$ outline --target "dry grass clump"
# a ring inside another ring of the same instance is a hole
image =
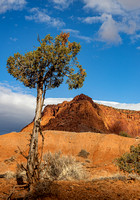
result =
[[[5,163],[9,164],[15,161],[15,156],[12,156],[8,159],[4,160]]]
[[[112,180],[116,181],[119,180],[123,181],[128,180],[136,180],[140,181],[140,176],[136,174],[132,173],[128,174],[124,174],[119,173],[115,174],[105,177],[107,176],[103,176],[96,178],[92,179],[92,181],[98,181],[102,180],[100,181],[104,180],[102,181],[107,180]]]
[[[130,173],[127,177],[128,177],[128,179],[132,180],[136,180],[140,181],[140,176],[139,175],[134,173]]]
[[[82,180],[88,177],[81,163],[76,161],[74,157],[70,156],[65,156],[61,155],[61,152],[55,153],[53,154],[49,152],[46,154],[45,154],[41,165],[40,168],[40,181],[35,184],[32,191],[27,194],[25,198],[26,200],[30,199],[28,200],[40,199],[44,197],[57,197],[57,195],[59,192],[58,184],[54,181],[57,180]]]
[[[43,169],[42,173],[41,174],[42,178],[50,180],[82,180],[87,178],[87,174],[84,169],[81,163],[77,161],[76,160],[74,157],[70,156],[62,156],[60,152],[53,154],[49,152],[48,153],[44,155],[44,161],[41,168]]]
[[[4,178],[9,179],[15,178],[16,174],[15,173],[11,171],[7,171],[5,174]]]
[[[27,181],[26,170],[24,169],[26,169],[23,163],[19,164],[17,164],[16,178],[17,183],[18,185],[22,185],[26,183]]]
[[[78,162],[74,157],[70,156],[65,156],[61,155],[61,152],[56,153],[52,154],[53,153],[49,152],[43,156],[43,159],[41,163],[38,168],[39,180],[44,181],[65,180],[84,180],[88,178],[88,175],[83,166],[82,163]],[[24,165],[22,164],[21,164],[17,166],[16,179],[18,184],[21,185],[27,182],[26,172],[25,169],[26,169]]]
[[[127,179],[126,175],[125,175],[118,173],[116,174],[115,174],[105,177],[107,176],[101,176],[97,178],[92,179],[92,181],[105,180],[127,180]]]

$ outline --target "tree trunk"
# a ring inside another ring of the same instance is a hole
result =
[[[38,177],[37,176],[37,170],[39,165],[38,150],[38,134],[40,130],[41,115],[42,109],[42,103],[43,87],[38,85],[37,88],[37,95],[36,110],[35,114],[34,125],[32,133],[30,143],[30,147],[27,162],[27,176],[29,184],[30,185],[31,185],[35,182]]]

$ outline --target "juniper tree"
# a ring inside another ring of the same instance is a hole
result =
[[[77,54],[79,53],[81,47],[79,43],[69,41],[69,33],[62,33],[54,38],[47,34],[44,39],[40,40],[38,36],[38,41],[40,45],[34,50],[27,53],[23,55],[19,53],[15,53],[14,56],[10,56],[7,61],[7,68],[9,73],[18,80],[22,82],[26,86],[30,88],[36,88],[37,90],[36,108],[34,122],[34,126],[32,131],[29,151],[27,159],[27,176],[29,184],[32,184],[35,180],[34,181],[35,171],[38,166],[38,135],[40,131],[41,114],[45,96],[46,90],[58,87],[65,81],[68,85],[70,89],[76,89],[82,87],[86,75],[85,71],[79,63],[77,58]]]

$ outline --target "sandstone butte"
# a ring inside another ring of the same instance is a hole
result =
[[[117,109],[95,103],[91,98],[83,94],[76,96],[72,101],[68,102],[64,102],[60,104],[56,105],[47,105],[42,113],[42,119],[41,123],[43,131],[48,130],[57,130],[61,131],[80,132],[86,132],[107,133],[105,134],[113,133],[118,134],[122,131],[126,132],[127,133],[131,136],[133,137],[140,136],[140,111],[133,111],[129,110]],[[31,123],[21,130],[21,132],[31,132],[33,127],[33,122],[31,122]]]

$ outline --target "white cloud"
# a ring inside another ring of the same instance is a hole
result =
[[[7,12],[9,10],[19,10],[23,8],[26,4],[27,3],[26,0],[0,0],[0,14]]]
[[[45,101],[45,105],[49,105],[62,103],[62,102],[66,101],[70,101],[73,99],[71,98],[46,98]]]
[[[26,16],[24,17],[28,20],[33,20],[38,23],[45,23],[52,26],[56,27],[60,27],[65,25],[65,24],[62,20],[52,17],[49,16],[46,12],[47,12],[46,10],[42,10],[38,8],[32,8],[30,11],[31,15],[30,16]]]
[[[27,94],[19,87],[14,87],[7,84],[0,83],[0,134],[8,133],[14,131],[19,131],[34,119],[35,109],[36,99],[33,95]],[[45,100],[45,105],[52,104],[57,104],[67,100],[71,100],[72,99],[60,98],[49,98]]]
[[[100,22],[101,26],[98,32],[98,40],[109,43],[121,43],[122,39],[120,34],[123,33],[127,34],[127,35],[131,36],[130,39],[132,38],[133,39],[136,35],[139,30],[140,32],[140,1],[138,0],[103,0],[105,1],[99,0],[83,0],[84,4],[85,4],[84,8],[86,9],[90,9],[97,13],[95,16],[89,16],[81,20],[85,23],[91,24]],[[108,26],[108,31],[107,29]]]
[[[79,19],[86,23],[91,24],[100,22],[104,21],[103,16],[103,15],[99,16],[95,16],[89,17],[83,18],[85,19],[79,18]]]
[[[0,134],[2,134],[14,131],[19,131],[30,122],[32,121],[34,117],[35,111],[36,98],[30,94],[26,94],[22,91],[20,87],[14,87],[10,86],[7,84],[1,84],[0,82]],[[140,110],[140,103],[136,104],[129,104],[113,102],[101,101],[94,100],[95,102],[109,106],[111,106],[116,108],[134,110]],[[71,98],[49,98],[45,99],[45,105],[62,103],[64,101],[69,101],[73,99]]]
[[[140,1],[138,0],[118,0],[118,1],[123,8],[129,11],[131,10],[135,10],[140,9]]]
[[[118,25],[116,21],[115,23],[115,19],[114,21],[111,15],[107,17],[109,18],[108,19],[104,21],[100,28],[98,32],[98,38],[99,40],[104,42],[118,44],[122,42],[122,40],[119,34]]]
[[[70,4],[73,3],[73,0],[52,0],[53,4],[54,2],[55,8],[56,8],[61,10],[69,7]]]
[[[92,9],[96,9],[98,11],[107,13],[116,14],[123,14],[127,11],[130,11],[140,9],[140,1],[138,0],[109,0],[83,0],[83,1],[85,4],[85,8]]]
[[[85,8],[93,9],[98,11],[101,12],[117,14],[121,14],[123,12],[120,5],[117,0],[83,0],[83,1],[85,4]]]
[[[28,95],[18,91],[19,89],[20,88],[9,87],[11,86],[7,85],[0,84],[0,127],[0,134],[3,133],[14,131],[19,131],[32,120],[34,115],[35,99],[36,98],[31,95]]]
[[[88,43],[90,43],[93,39],[87,36],[85,36],[81,35],[79,31],[78,30],[70,29],[62,29],[63,32],[67,32],[71,33],[72,36],[79,39],[86,41]]]
[[[112,107],[120,109],[133,110],[140,111],[140,103],[135,104],[131,104],[121,103],[116,102],[102,101],[95,100],[96,103],[101,104]]]
[[[110,43],[118,44],[122,42],[122,40],[119,34],[122,30],[120,29],[124,29],[125,32],[125,27],[118,23],[113,19],[111,14],[105,14],[105,13],[100,16],[97,16],[89,17],[82,19],[82,21],[89,24],[96,23],[101,23],[101,25],[96,35],[97,35],[96,39],[103,42]]]
[[[140,46],[135,49],[140,50]]]
[[[10,40],[14,42],[15,42],[19,39],[11,37],[10,37]]]

